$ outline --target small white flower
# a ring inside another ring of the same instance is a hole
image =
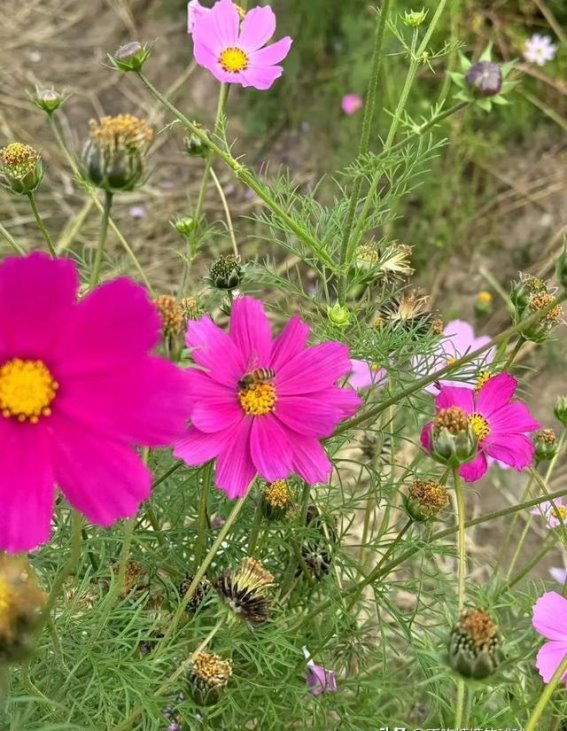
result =
[[[531,38],[526,41],[523,52],[524,59],[529,62],[542,66],[547,62],[553,60],[557,51],[557,46],[553,44],[550,36],[543,36],[535,33]]]

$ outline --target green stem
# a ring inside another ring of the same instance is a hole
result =
[[[317,239],[311,234],[297,221],[292,218],[279,204],[266,187],[259,182],[254,174],[227,151],[223,149],[212,140],[204,129],[197,126],[186,117],[158,91],[142,72],[138,72],[138,76],[151,94],[181,122],[183,126],[196,136],[216,155],[224,162],[245,185],[252,189],[274,214],[278,218],[326,265],[334,271],[336,268],[335,263],[327,251],[325,244]]]
[[[51,238],[43,221],[38,209],[34,194],[31,192],[27,194],[37,226],[46,242],[49,252],[55,259],[57,255]]]
[[[552,542],[546,542],[538,552],[528,561],[524,567],[508,580],[505,589],[509,590],[518,583],[531,571],[534,566],[538,565],[542,558],[554,548],[555,544],[552,539]],[[549,537],[553,539],[553,535]]]
[[[113,198],[113,194],[109,191],[105,191],[104,203],[102,215],[101,227],[98,244],[96,252],[94,265],[91,273],[90,286],[91,289],[95,288],[99,283],[108,230],[111,210]]]
[[[206,538],[208,525],[207,518],[208,516],[207,511],[209,491],[211,484],[211,480],[213,472],[213,461],[209,461],[204,467],[202,473],[202,480],[199,504],[198,517],[198,529],[197,538],[195,544],[194,571],[196,572],[201,563],[206,543]]]
[[[455,712],[455,717],[454,728],[458,731],[462,728],[463,719],[464,713],[465,689],[465,682],[463,678],[459,678],[457,681],[457,694]]]
[[[155,480],[152,486],[152,492],[160,484],[164,481],[181,467],[183,466],[183,462],[176,462],[175,464],[159,477]]]
[[[262,501],[260,498],[257,504],[253,523],[248,544],[248,555],[253,557],[256,548],[260,531],[263,521],[263,514]]]
[[[7,229],[0,223],[0,234],[7,242],[13,249],[17,254],[21,255],[25,255],[26,253],[25,249],[15,240]]]
[[[506,556],[507,551],[512,535],[514,535],[517,522],[521,514],[516,513],[513,518],[511,522],[505,537],[500,553],[502,556]],[[529,496],[531,488],[533,481],[533,477],[534,476],[530,475],[528,482],[522,494],[520,502],[523,502]]]
[[[371,73],[368,88],[359,149],[359,156],[365,155],[369,151],[371,135],[376,106],[377,90],[382,60],[382,48],[390,5],[390,0],[385,0],[377,18],[371,66]],[[340,261],[341,267],[345,267],[348,257],[350,236],[354,221],[362,184],[362,175],[355,180],[351,197],[341,245]],[[339,299],[343,304],[349,272],[343,272],[340,286]]]
[[[136,526],[136,516],[125,521],[123,525],[123,531],[122,546],[119,558],[118,567],[118,575],[112,593],[111,601],[113,602],[124,593],[126,586],[126,575],[130,558],[130,554],[135,526]]]
[[[43,622],[47,621],[50,614],[55,605],[65,581],[72,573],[76,571],[80,561],[82,540],[82,516],[77,512],[73,510],[71,514],[71,527],[70,554],[68,559],[58,574],[53,584],[45,605],[43,609]]]
[[[379,404],[347,422],[340,425],[335,431],[333,436],[339,435],[366,422],[374,419],[391,406],[421,390],[426,386],[461,368],[465,364],[471,362],[496,345],[523,329],[536,323],[556,306],[566,299],[567,294],[563,293],[543,309],[535,313],[522,322],[514,324],[497,336],[492,339],[485,345],[471,352],[460,358],[453,363],[436,372],[422,378],[417,381],[412,385],[390,398],[380,402]]]
[[[5,711],[9,699],[10,689],[10,667],[5,663],[0,663],[0,714]]]
[[[465,531],[465,510],[463,490],[461,481],[458,472],[458,468],[453,469],[453,476],[457,506],[458,536],[458,609],[459,615],[464,609],[466,589],[466,554]],[[460,724],[455,724],[458,729]]]
[[[557,669],[550,681],[545,687],[526,725],[524,731],[536,731],[538,722],[558,685],[567,669],[567,654]]]
[[[523,345],[526,341],[524,337],[520,334],[515,344],[513,349],[510,354],[502,370],[506,371],[510,368]]]

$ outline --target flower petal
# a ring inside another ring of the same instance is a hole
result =
[[[274,414],[286,427],[300,434],[318,438],[328,437],[333,433],[335,426],[341,418],[342,412],[337,406],[318,398],[311,398],[307,396],[287,396],[278,400]]]
[[[239,27],[240,19],[236,5],[230,0],[218,0],[208,12],[199,16],[196,21],[193,28],[193,37],[196,43],[203,39],[208,39],[208,41],[214,49],[222,50],[233,47],[238,46]]]
[[[42,253],[37,252],[26,256],[5,258],[0,266],[0,356],[17,354],[19,358],[43,358],[50,355],[61,336],[61,331],[75,303],[79,280],[76,266],[70,259],[62,258],[55,260]]]
[[[270,414],[265,416],[253,418],[250,433],[250,452],[252,460],[259,474],[269,482],[279,479],[286,479],[292,470],[292,450],[288,436],[290,432],[284,428],[280,421]]]
[[[241,83],[243,87],[252,87],[261,90],[268,90],[278,78],[282,75],[284,70],[282,66],[276,65],[274,66],[251,66],[238,74],[233,74],[233,77],[239,76],[239,79],[233,78],[233,82]]]
[[[545,683],[549,683],[564,658],[567,654],[567,641],[551,641],[545,643],[540,649],[536,657],[536,666],[541,676]],[[562,679],[567,682],[567,671]]]
[[[481,451],[475,459],[460,466],[459,471],[460,476],[467,482],[474,482],[482,478],[486,472],[488,467],[486,457]]]
[[[495,411],[509,403],[515,392],[518,384],[516,378],[508,373],[504,372],[493,376],[484,384],[477,394],[476,405],[476,410],[486,417],[490,417]]]
[[[38,425],[10,423],[3,419],[0,425],[0,500],[2,507],[0,511],[0,549],[13,553],[31,551],[49,540],[55,490],[53,470],[45,430]]]
[[[489,437],[483,441],[483,449],[492,457],[516,469],[521,470],[529,466],[533,461],[535,449],[533,444],[527,436],[520,434],[509,433],[497,436],[489,435]]]
[[[79,422],[54,414],[49,418],[53,429],[51,440],[56,480],[69,503],[94,523],[107,527],[120,519],[133,517],[137,512],[141,503],[150,496],[151,474],[134,449],[124,443],[110,439],[85,427]]]
[[[221,433],[208,434],[200,431],[194,427],[190,427],[187,431],[184,436],[177,440],[174,447],[174,457],[181,460],[190,466],[200,466],[212,459],[216,458],[221,451],[227,448],[232,434],[231,429]]]
[[[293,453],[293,470],[310,485],[318,483],[325,483],[329,481],[333,466],[323,448],[318,440],[299,435],[289,432],[288,436],[290,440]]]
[[[519,402],[514,402],[506,405],[493,412],[490,416],[490,421],[491,433],[498,433],[503,434],[532,432],[540,428],[541,424],[532,417],[527,406],[523,403]]]
[[[278,41],[250,54],[250,63],[252,67],[268,67],[280,63],[288,54],[291,48],[292,42],[292,38],[288,36],[283,38]]]
[[[217,459],[216,468],[216,486],[225,492],[229,500],[244,496],[257,473],[250,454],[250,432],[252,419],[244,419],[240,424],[237,432],[233,434],[232,441]]]
[[[340,343],[336,342],[327,342],[309,348],[301,352],[281,367],[276,376],[277,393],[281,396],[306,394],[328,388],[351,370],[350,360],[348,356],[348,348]]]
[[[235,395],[229,399],[222,397],[218,397],[203,399],[197,402],[193,408],[191,414],[191,423],[199,430],[206,433],[217,433],[235,427],[245,416],[239,404]]]
[[[550,591],[543,594],[534,605],[532,617],[532,624],[536,631],[547,639],[561,641],[567,643],[567,599],[554,591]]]
[[[273,340],[270,367],[277,371],[282,366],[305,349],[310,329],[308,325],[301,320],[299,316],[294,316],[288,322],[280,334]]]
[[[238,39],[238,45],[247,52],[254,51],[265,45],[275,33],[276,25],[276,16],[269,6],[256,7],[247,12],[241,24],[240,35]]]
[[[246,362],[233,341],[225,332],[215,325],[209,317],[205,316],[196,321],[189,323],[186,338],[186,345],[192,350],[191,355],[195,363],[206,369],[210,378],[223,385],[236,388],[237,383],[246,370]]]
[[[474,403],[474,390],[462,387],[442,386],[441,390],[436,398],[435,403],[437,410],[454,407],[458,407],[462,409],[468,414],[475,412]]]
[[[245,296],[236,298],[232,306],[230,322],[230,337],[245,360],[247,369],[264,368],[268,366],[270,362],[272,342],[271,329],[262,302],[251,297]]]

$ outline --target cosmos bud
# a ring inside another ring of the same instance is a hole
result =
[[[239,258],[231,254],[232,255],[221,255],[212,264],[209,271],[209,281],[213,287],[224,290],[231,290],[237,288],[240,284],[242,280],[243,272]]]
[[[493,296],[489,291],[483,290],[477,293],[474,304],[475,313],[480,316],[485,316],[491,314],[493,307],[492,305],[493,301]]]
[[[186,153],[192,157],[197,157],[206,158],[209,153],[209,149],[205,142],[201,138],[194,134],[192,134],[185,138],[184,143]]]
[[[35,106],[44,111],[50,115],[55,111],[61,107],[68,97],[68,95],[56,91],[53,87],[44,89],[36,87],[35,91],[31,96]]]
[[[497,626],[487,613],[478,609],[466,609],[462,613],[457,624],[451,632],[449,644],[449,660],[451,667],[465,677],[478,679],[485,678],[492,674],[504,658],[501,638]]]
[[[186,237],[190,236],[195,229],[197,224],[194,218],[187,216],[181,216],[170,222],[172,226],[181,236]]]
[[[402,21],[406,26],[411,27],[418,27],[424,23],[426,19],[428,10],[423,9],[419,11],[406,11],[403,16]]]
[[[502,69],[498,64],[488,61],[479,61],[470,67],[465,76],[466,81],[473,90],[474,93],[482,97],[488,97],[497,95],[502,89],[503,78]]]
[[[5,188],[16,195],[29,195],[37,189],[42,181],[44,172],[40,154],[36,149],[28,145],[20,143],[12,143],[0,149],[0,170]]]
[[[151,49],[145,44],[141,44],[137,41],[133,41],[119,47],[114,54],[108,54],[108,58],[113,67],[117,70],[124,72],[132,71],[137,72],[141,70],[151,53]]]
[[[331,307],[327,307],[327,313],[329,321],[334,325],[338,327],[346,327],[350,322],[350,312],[347,307],[343,306],[337,303]]]
[[[554,409],[554,413],[557,419],[561,422],[563,426],[567,428],[567,396],[559,396],[556,401]]]

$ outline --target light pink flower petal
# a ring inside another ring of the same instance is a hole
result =
[[[218,0],[207,13],[201,14],[194,26],[193,31],[193,36],[196,43],[202,39],[209,39],[211,44],[215,49],[221,51],[228,48],[238,47],[239,26],[240,22],[239,14],[235,4],[230,0]]]
[[[460,476],[467,482],[474,482],[482,478],[487,470],[487,461],[485,455],[481,452],[476,458],[471,461],[460,466],[459,471]]]
[[[561,641],[567,644],[567,599],[563,597],[555,591],[551,591],[543,594],[533,606],[532,623],[536,631],[547,639]]]
[[[381,385],[387,380],[387,374],[386,370],[382,368],[375,370],[368,362],[363,360],[351,359],[351,373],[349,377],[350,386],[359,390],[370,387],[374,385]]]
[[[567,570],[557,567],[553,567],[549,569],[550,574],[555,581],[562,585],[567,582]]]
[[[270,367],[278,372],[281,366],[282,366],[305,349],[310,329],[308,325],[301,320],[299,316],[294,316],[288,322],[279,335],[273,340]]]
[[[326,342],[307,349],[297,355],[280,368],[277,375],[277,391],[280,396],[305,394],[315,392],[330,387],[351,370],[347,347],[337,342]]]
[[[122,441],[154,447],[167,446],[184,433],[193,401],[187,387],[188,374],[164,359],[155,357],[141,357],[133,364],[129,363],[120,369],[67,378],[54,403],[58,411],[90,428]]]
[[[191,423],[199,430],[206,433],[215,433],[235,427],[245,416],[234,394],[231,400],[227,399],[222,396],[204,399],[197,402],[193,408],[191,414]]]
[[[265,368],[270,364],[272,339],[270,324],[265,313],[262,302],[251,297],[245,296],[236,298],[232,306],[230,322],[230,337],[246,362],[246,369]]]
[[[235,388],[239,380],[246,371],[246,359],[236,346],[233,341],[225,332],[215,325],[209,317],[205,316],[196,321],[189,323],[187,331],[186,344],[191,350],[191,355],[195,363],[207,370],[210,378],[223,385]]]
[[[283,427],[276,417],[270,415],[252,419],[250,435],[250,454],[257,471],[263,478],[270,482],[279,479],[285,479],[292,470],[292,460],[293,456],[289,438],[291,432]]]
[[[487,418],[503,406],[508,405],[517,388],[517,380],[509,373],[504,372],[493,376],[484,384],[478,393],[476,401],[477,406],[476,410]]]
[[[462,387],[447,387],[443,386],[436,399],[435,404],[437,410],[455,407],[459,407],[469,414],[475,412],[474,401],[474,390]]]
[[[238,431],[233,432],[233,439],[226,449],[219,455],[216,465],[216,486],[225,492],[229,500],[244,496],[257,472],[251,458],[249,444],[252,419],[245,419],[240,423]]]
[[[304,436],[296,435],[292,432],[288,434],[293,452],[293,470],[310,485],[328,482],[332,471],[332,464],[320,443],[315,439],[308,438]]]
[[[69,503],[94,523],[107,527],[120,519],[133,517],[137,512],[141,503],[149,497],[151,486],[151,474],[134,449],[127,445],[85,428],[81,423],[54,414],[49,418],[52,428],[51,441],[56,480]]]
[[[342,99],[341,103],[341,107],[343,111],[346,115],[351,116],[357,112],[363,105],[363,100],[359,95],[355,94],[346,94]]]
[[[282,75],[284,70],[282,66],[251,66],[244,71],[240,72],[238,81],[245,87],[253,87],[259,90],[268,90],[278,78]]]
[[[567,654],[567,640],[562,641],[550,641],[545,643],[540,649],[536,657],[536,666],[544,682],[549,683],[561,663]],[[567,671],[563,676],[562,680],[567,682]]]
[[[472,345],[475,339],[475,334],[473,328],[468,322],[461,320],[453,320],[446,324],[443,331],[443,340],[441,343],[442,350],[449,356],[464,356],[472,349]]]
[[[38,425],[14,424],[3,419],[0,423],[0,499],[2,507],[0,511],[0,549],[12,553],[31,551],[49,540],[55,490],[54,477],[45,429]]]
[[[487,439],[483,441],[483,449],[492,457],[502,462],[519,470],[524,469],[533,462],[534,454],[534,446],[531,440],[525,435],[512,433],[504,434],[497,436],[490,435]]]
[[[250,61],[251,67],[269,67],[273,65],[278,64],[287,56],[291,48],[292,42],[291,37],[284,37],[278,41],[250,54]]]
[[[316,397],[300,396],[287,396],[278,400],[274,414],[286,427],[300,434],[321,438],[330,436],[333,432],[336,425],[341,418],[342,411],[334,404],[320,398]]]
[[[200,4],[199,0],[191,0],[188,4],[188,28],[187,30],[188,34],[192,34],[194,29],[195,24],[199,18],[208,13],[210,9],[205,7]]]
[[[62,328],[74,305],[79,284],[79,279],[76,267],[70,259],[62,258],[55,260],[42,253],[37,252],[23,257],[6,257],[0,265],[0,358],[7,354],[23,358],[40,358],[50,355],[59,339]]]
[[[60,329],[60,336],[54,355],[57,360],[57,377],[62,380],[68,377],[107,371],[123,366],[129,367],[142,357],[159,342],[161,323],[156,309],[143,288],[126,278],[120,278],[99,286],[76,305]]]
[[[269,6],[256,7],[247,12],[241,24],[240,34],[237,45],[246,52],[255,51],[265,45],[275,33],[276,25],[276,16]]]
[[[493,412],[490,416],[490,422],[491,434],[503,434],[532,432],[540,428],[541,424],[532,417],[527,406],[523,403],[519,402],[514,402],[506,405]]]

